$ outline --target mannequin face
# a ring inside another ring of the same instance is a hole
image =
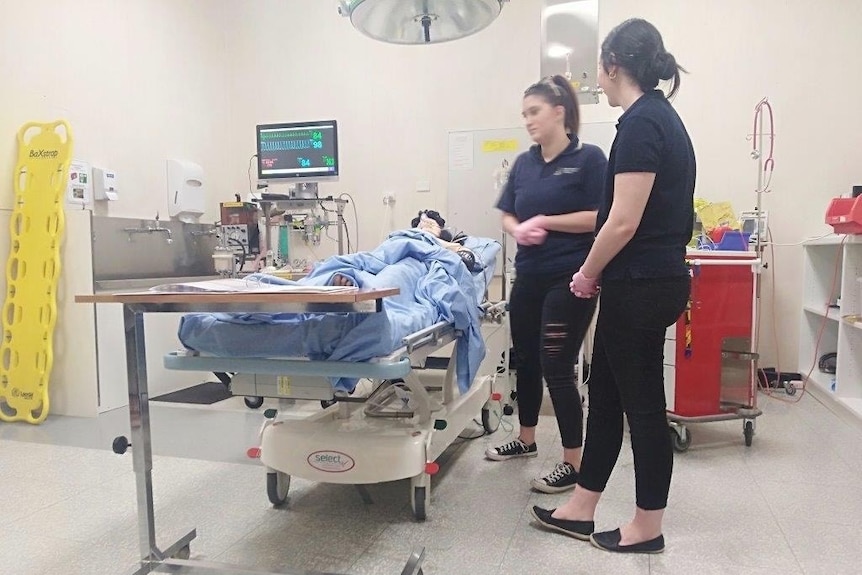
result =
[[[540,145],[544,142],[551,141],[558,131],[565,132],[564,124],[565,110],[562,106],[553,106],[540,96],[528,95],[523,100],[522,115],[524,119],[526,128],[531,138]]]
[[[423,213],[420,217],[419,223],[417,227],[421,230],[430,233],[436,237],[440,238],[441,229],[437,222]]]

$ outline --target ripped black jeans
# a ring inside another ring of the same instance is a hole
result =
[[[588,299],[577,298],[569,290],[569,283],[576,269],[565,273],[545,274],[517,274],[510,298],[510,321],[517,374],[516,385],[520,425],[526,427],[537,426],[543,394],[542,379],[546,380],[556,416],[564,449],[582,447],[583,437],[583,413],[580,395],[576,386],[575,365],[577,355],[596,308],[596,298]]]

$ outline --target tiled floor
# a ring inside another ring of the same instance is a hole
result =
[[[530,505],[554,506],[568,496],[531,493],[528,480],[551,468],[560,453],[553,418],[541,416],[539,439],[541,455],[536,459],[495,463],[482,459],[484,448],[508,439],[505,428],[488,437],[459,442],[442,456],[442,472],[435,477],[427,522],[417,524],[411,516],[407,481],[369,486],[374,503],[367,506],[353,487],[292,480],[289,506],[275,510],[267,501],[262,468],[245,458],[245,448],[254,444],[262,415],[246,409],[237,398],[210,407],[188,407],[152,403],[156,518],[160,544],[165,546],[195,526],[199,535],[191,545],[193,558],[278,570],[296,569],[355,574],[399,574],[413,546],[426,548],[425,574],[507,575],[604,573],[625,574],[815,574],[862,573],[862,429],[845,423],[810,396],[792,406],[761,396],[762,415],[752,447],[744,448],[740,421],[694,425],[692,449],[675,458],[675,474],[666,522],[667,551],[657,556],[617,556],[600,551],[587,544],[536,528],[527,511]],[[138,555],[135,482],[130,455],[120,457],[108,451],[112,437],[128,432],[127,414],[123,410],[94,419],[52,417],[42,425],[0,424],[0,490],[4,494],[0,528],[0,573],[14,575],[114,574],[132,572]],[[596,519],[599,529],[611,528],[628,519],[633,505],[632,457],[626,444]]]

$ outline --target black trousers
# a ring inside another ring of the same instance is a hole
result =
[[[636,501],[639,509],[656,510],[666,508],[673,466],[673,454],[666,413],[663,372],[663,351],[666,328],[676,322],[686,306],[690,291],[690,279],[686,277],[603,281],[589,381],[589,405],[587,430],[578,484],[592,491],[603,492],[619,455],[623,437],[623,412],[629,423],[636,481]]]
[[[520,425],[534,428],[537,424],[543,395],[542,378],[547,382],[549,393],[555,412],[564,448],[579,448],[583,442],[583,410],[575,379],[574,367],[578,352],[595,310],[596,300],[576,298],[568,289],[574,271],[552,274],[520,274],[516,276],[509,303],[511,328],[517,375],[516,384]]]

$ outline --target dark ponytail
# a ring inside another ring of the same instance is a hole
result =
[[[534,95],[542,98],[552,106],[563,106],[565,110],[564,124],[567,132],[573,135],[578,135],[580,120],[578,101],[574,90],[570,82],[564,77],[560,75],[554,75],[543,79],[539,82],[528,87],[524,93],[524,97]]]
[[[678,65],[673,55],[666,51],[659,31],[650,23],[642,19],[633,18],[625,21],[614,28],[607,36],[602,44],[600,57],[603,68],[607,71],[613,64],[623,68],[637,83],[644,92],[652,90],[663,80],[671,80],[671,88],[666,97],[671,98],[678,92],[681,80],[680,73],[687,71]]]

